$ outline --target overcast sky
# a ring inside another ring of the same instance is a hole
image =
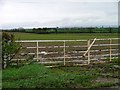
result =
[[[77,27],[96,26],[117,26],[118,24],[118,1],[120,0],[0,0],[0,29],[24,27],[24,28],[43,27]]]

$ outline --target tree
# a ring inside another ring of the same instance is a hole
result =
[[[45,26],[42,31],[42,33],[46,34],[47,32],[47,28]]]
[[[10,62],[14,57],[20,50],[21,48],[20,44],[15,42],[15,38],[14,34],[3,32],[2,37],[2,67],[3,69],[8,66],[9,66]]]
[[[93,27],[89,27],[88,29],[90,33],[93,33],[93,29],[95,29]]]
[[[120,24],[118,28],[118,33],[120,33]]]
[[[112,33],[112,29],[113,28],[109,27],[109,33]]]

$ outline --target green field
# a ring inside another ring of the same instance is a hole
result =
[[[15,36],[16,39],[19,40],[77,40],[86,39],[101,38],[118,38],[118,34],[116,33],[80,33],[76,34],[78,33],[74,34],[68,34],[70,33],[66,34],[41,34],[27,33],[20,33],[14,32]]]
[[[49,68],[45,68],[43,65],[33,64],[22,66],[18,68],[13,67],[3,70],[3,76],[2,80],[3,82],[2,84],[3,88],[92,88],[109,87],[117,87],[119,84],[118,79],[119,77],[118,72],[119,68],[117,68],[118,66],[117,62],[119,61],[117,59],[110,63],[110,62],[102,64],[91,64],[86,66],[72,67],[63,67]]]

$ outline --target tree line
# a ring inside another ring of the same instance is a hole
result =
[[[83,27],[79,28],[57,28],[59,27],[54,28],[50,28],[44,27],[45,28],[40,28],[26,29],[22,28],[7,30],[3,30],[9,32],[9,31],[12,32],[19,32],[34,33],[43,34],[58,33],[116,33],[120,32],[119,28],[111,27],[105,27],[107,28],[103,27],[100,28],[96,27],[91,27],[81,28]]]

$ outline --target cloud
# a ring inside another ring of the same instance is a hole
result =
[[[2,0],[2,4],[3,2],[4,4],[0,10],[0,28],[7,28],[26,27],[26,28],[33,27],[42,27],[46,26],[50,27],[51,26],[58,26],[62,27],[69,26],[73,27],[76,26],[78,27],[83,26],[117,26],[118,18],[118,9],[117,11],[118,5],[117,0],[111,0],[115,2],[93,2],[89,2],[86,0],[83,3],[83,0],[43,0],[4,0],[4,1]],[[107,1],[109,0],[104,0]],[[97,0],[99,1],[101,0]]]

